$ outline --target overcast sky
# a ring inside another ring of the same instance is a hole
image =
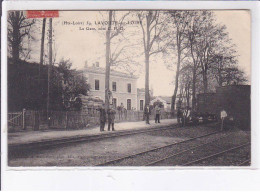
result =
[[[99,11],[62,11],[59,18],[53,18],[54,41],[54,48],[57,55],[57,62],[62,58],[71,60],[75,69],[83,69],[86,60],[90,66],[95,60],[100,62],[101,66],[105,66],[105,37],[104,35],[105,31],[83,30],[79,30],[79,27],[91,27],[86,22],[88,21],[92,23],[92,27],[96,27],[95,22],[103,20],[106,13],[102,16]],[[239,56],[238,61],[239,59],[238,66],[243,70],[244,70],[248,78],[250,78],[250,28],[250,12],[245,10],[236,10],[234,11],[214,11],[218,22],[226,25],[229,36],[237,46]],[[173,87],[172,83],[174,79],[175,72],[167,69],[161,57],[155,57],[151,59],[150,70],[150,85],[154,91],[154,95],[163,95],[170,96],[173,92]],[[139,77],[136,85],[140,88],[144,88],[144,56],[141,56],[140,61],[142,68],[138,71]],[[84,22],[84,25],[64,25],[64,21],[71,22]],[[38,53],[40,46],[35,49],[34,52]],[[141,37],[140,31],[137,31],[137,36]],[[136,18],[129,18],[129,20],[136,21]],[[135,27],[140,26],[132,24],[131,27]],[[143,50],[139,51],[143,53]]]

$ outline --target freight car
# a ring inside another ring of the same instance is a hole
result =
[[[235,125],[240,128],[243,129],[250,129],[251,121],[251,89],[250,85],[230,85],[232,86],[218,87],[216,91],[216,96],[218,100],[218,104],[217,109],[218,113],[223,109],[227,112],[228,118],[232,119],[233,120]]]
[[[220,120],[220,111],[225,110],[228,116],[227,118],[229,122],[231,122],[238,127],[242,129],[250,129],[251,119],[250,110],[251,112],[251,105],[250,94],[251,92],[250,85],[232,85],[228,86],[224,86],[216,88],[216,93],[205,93],[207,94],[202,93],[197,95],[196,118],[192,118],[195,120],[201,118],[205,121],[212,120]]]
[[[212,120],[216,120],[218,114],[217,109],[218,104],[217,103],[218,101],[216,93],[202,93],[197,95],[197,105],[196,107],[197,117],[201,118],[204,121]]]

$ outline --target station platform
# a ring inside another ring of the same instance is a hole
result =
[[[163,119],[159,123],[155,123],[154,120],[150,120],[150,124],[146,124],[145,121],[131,122],[127,122],[115,123],[115,131],[107,131],[107,127],[108,127],[107,123],[106,123],[104,132],[100,132],[100,130],[99,126],[88,128],[73,130],[75,129],[65,130],[49,130],[31,131],[27,131],[9,132],[8,135],[8,145],[14,145],[32,143],[37,142],[41,142],[53,140],[53,141],[64,138],[72,138],[84,136],[89,136],[107,133],[116,133],[117,131],[132,130],[148,129],[160,127],[169,126],[177,123],[177,119]]]

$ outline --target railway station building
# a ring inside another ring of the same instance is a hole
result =
[[[112,102],[114,107],[120,106],[122,104],[128,110],[134,110],[143,111],[144,107],[145,94],[143,89],[137,88],[137,81],[138,77],[132,74],[125,73],[113,70],[110,70],[110,90],[112,93]],[[86,63],[82,72],[87,79],[87,81],[90,85],[90,97],[100,99],[104,101],[105,99],[105,68],[101,67],[100,66],[98,61],[91,66],[88,66]]]

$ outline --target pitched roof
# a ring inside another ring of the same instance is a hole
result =
[[[154,97],[154,99],[159,98],[163,100],[167,103],[171,103],[171,96],[158,96]]]

